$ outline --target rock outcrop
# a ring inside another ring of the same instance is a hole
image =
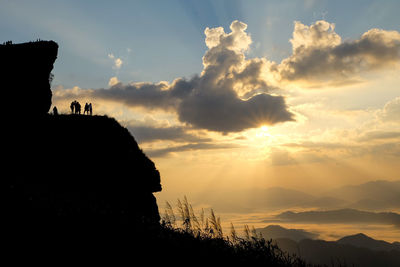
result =
[[[5,97],[2,102],[4,110],[15,114],[27,116],[36,116],[46,114],[51,106],[51,97],[52,97],[49,80],[53,65],[57,57],[58,49],[58,44],[53,41],[40,41],[18,44],[6,44],[0,45],[0,74],[2,78],[0,85],[1,90]]]
[[[49,115],[48,111],[51,104],[51,96],[49,76],[56,58],[58,45],[54,42],[42,42],[0,46],[0,58],[7,59],[1,63],[4,71],[0,73],[1,81],[11,78],[2,89],[19,108],[16,112],[11,112],[6,115],[8,123],[5,124],[5,144],[2,157],[5,161],[3,185],[6,190],[6,202],[5,217],[11,229],[51,229],[65,227],[72,229],[79,229],[85,226],[92,228],[98,226],[104,229],[104,225],[133,225],[145,222],[158,224],[160,218],[154,192],[161,191],[160,175],[154,164],[142,151],[131,134],[115,120],[106,116],[64,115]]]

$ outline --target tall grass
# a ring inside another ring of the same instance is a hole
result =
[[[209,216],[205,216],[204,209],[201,209],[200,214],[196,215],[192,206],[188,201],[186,195],[183,200],[177,199],[176,212],[170,203],[166,202],[165,210],[162,216],[162,225],[168,229],[182,234],[192,236],[201,242],[205,243],[210,246],[225,253],[229,252],[234,257],[241,259],[245,259],[244,262],[250,261],[260,263],[264,266],[313,266],[306,263],[299,257],[285,253],[275,244],[270,240],[265,240],[259,232],[258,234],[254,227],[244,226],[244,234],[241,238],[231,222],[230,233],[225,235],[222,228],[220,217],[216,215],[213,209],[210,209]]]
[[[175,228],[194,235],[194,236],[198,236],[216,238],[224,238],[220,217],[217,217],[212,208],[210,211],[210,216],[205,218],[205,212],[203,208],[201,210],[200,215],[196,215],[192,206],[188,201],[186,195],[183,200],[177,199],[177,212],[180,218],[178,221],[174,210],[172,206],[169,202],[166,202],[166,207],[164,213],[162,217],[162,223],[168,227]]]

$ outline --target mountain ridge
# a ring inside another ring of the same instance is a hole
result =
[[[280,239],[284,238],[292,240],[298,242],[304,239],[315,239],[320,235],[310,232],[306,231],[302,229],[288,229],[283,227],[279,225],[269,225],[266,227],[262,228],[258,228],[255,230],[259,233],[261,233],[264,238],[269,239]]]
[[[362,233],[358,233],[358,234],[346,236],[336,241],[337,242],[341,244],[345,244],[352,245],[356,247],[362,247],[372,249],[370,250],[383,251],[400,250],[400,246],[397,246],[395,242],[394,243],[390,243],[382,240],[376,240]]]
[[[366,235],[361,233],[353,235],[345,236],[335,241],[329,241],[307,238],[296,241],[286,236],[287,232],[281,230],[282,236],[276,235],[272,240],[280,248],[291,255],[296,255],[301,257],[308,262],[325,266],[330,266],[333,262],[337,265],[345,265],[365,267],[385,266],[392,267],[397,267],[400,263],[400,242],[395,242],[391,243],[374,239]],[[279,226],[284,230],[292,230]],[[297,229],[301,232],[303,229]],[[262,233],[261,229],[257,229]]]
[[[301,222],[324,223],[370,223],[387,224],[391,225],[400,226],[400,214],[393,212],[377,212],[363,211],[355,209],[339,209],[335,210],[316,210],[300,212],[286,211],[278,214],[271,218],[275,221],[280,220],[283,222]],[[268,222],[271,220],[267,219],[263,222]]]

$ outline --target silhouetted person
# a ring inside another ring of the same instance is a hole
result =
[[[53,109],[53,115],[58,115],[58,111],[56,106],[54,106]]]
[[[80,103],[76,101],[75,106],[75,114],[81,114],[81,107]]]
[[[85,103],[84,110],[84,114],[85,114],[89,115],[89,107],[88,103]]]
[[[73,102],[71,102],[70,106],[71,112],[72,115],[74,112],[76,101],[75,99]]]
[[[88,106],[88,110],[90,115],[92,115],[92,103],[89,103]]]

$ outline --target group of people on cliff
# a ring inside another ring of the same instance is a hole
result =
[[[73,114],[81,114],[81,104],[77,101],[75,100],[71,103],[70,107],[72,115]],[[92,103],[86,103],[84,107],[84,113],[82,114],[92,115]]]

